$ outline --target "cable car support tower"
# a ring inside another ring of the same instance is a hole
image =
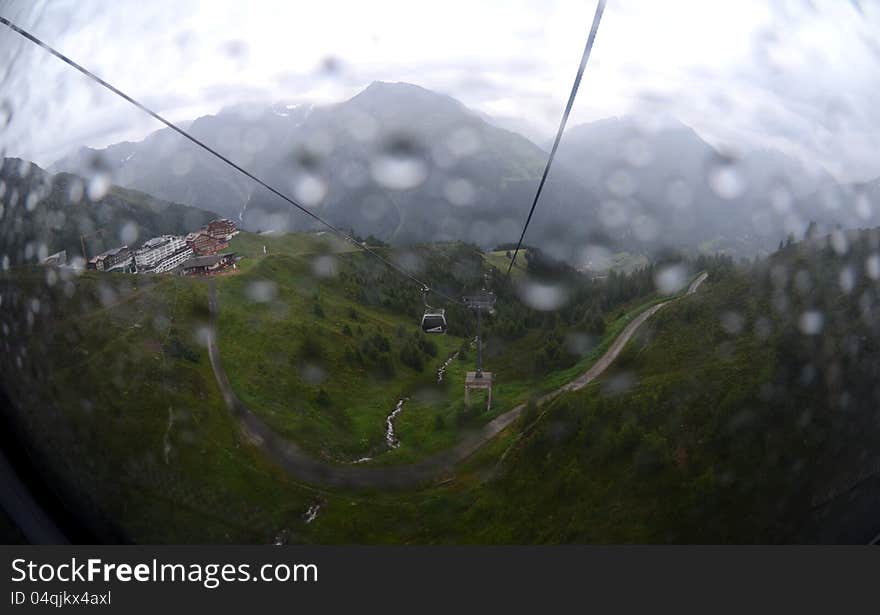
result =
[[[484,287],[479,294],[462,298],[465,308],[476,311],[477,325],[476,343],[477,349],[476,372],[466,372],[465,385],[465,405],[470,406],[470,390],[475,389],[482,389],[487,391],[487,409],[491,408],[493,376],[491,372],[482,372],[482,342],[481,321],[483,312],[494,313],[495,297],[493,292],[489,291]]]

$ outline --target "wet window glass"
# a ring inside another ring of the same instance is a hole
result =
[[[879,8],[870,2],[541,2],[353,2],[320,3],[130,2],[0,2],[0,480],[31,495],[0,510],[0,538],[5,541],[179,543],[870,543],[879,533],[877,505],[880,488],[880,179]]]

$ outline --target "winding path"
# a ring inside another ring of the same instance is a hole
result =
[[[233,391],[223,367],[217,341],[217,325],[218,303],[215,283],[212,279],[209,283],[210,324],[207,339],[210,362],[217,382],[229,410],[238,422],[246,438],[259,447],[292,476],[299,480],[324,487],[358,489],[409,488],[448,477],[456,465],[471,455],[488,441],[512,424],[525,409],[526,404],[521,404],[495,418],[479,429],[468,434],[455,446],[414,464],[391,466],[350,466],[340,465],[314,458],[300,447],[275,433],[266,423],[246,407]],[[600,375],[616,358],[638,328],[655,313],[675,299],[671,299],[645,310],[627,325],[603,356],[599,358],[587,372],[563,386],[539,398],[538,403],[543,404],[565,392],[581,389]],[[685,295],[693,294],[708,276],[704,271],[691,283]]]

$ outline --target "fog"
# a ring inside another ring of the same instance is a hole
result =
[[[187,121],[242,101],[332,102],[347,99],[373,80],[406,81],[450,95],[546,147],[563,107],[595,7],[591,1],[450,1],[440,5],[391,0],[362,3],[336,1],[235,3],[174,0],[165,2],[0,2],[1,13],[174,121]],[[737,151],[773,146],[811,166],[823,166],[841,181],[870,180],[880,175],[880,164],[871,145],[880,140],[880,94],[872,85],[880,60],[880,46],[876,41],[880,12],[876,4],[855,2],[736,2],[611,0],[569,125],[615,116],[676,117],[715,146]],[[0,36],[4,115],[14,115],[0,142],[6,153],[47,165],[76,148],[140,139],[160,125],[5,28]]]

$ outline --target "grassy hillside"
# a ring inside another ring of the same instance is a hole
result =
[[[877,275],[877,234],[871,231],[840,242],[793,245],[755,268],[715,270],[703,291],[663,310],[643,329],[603,381],[556,400],[536,428],[512,448],[495,478],[468,492],[442,494],[447,507],[461,506],[464,519],[492,519],[447,529],[455,539],[490,542],[748,542],[859,540],[866,527],[858,492],[877,471],[880,446],[878,439]],[[815,326],[814,315],[821,315],[821,327]]]
[[[532,457],[535,436],[516,440],[521,426],[502,434],[456,471],[453,482],[407,493],[344,493],[295,483],[241,436],[216,387],[204,344],[207,321],[207,280],[164,276],[135,276],[20,267],[2,274],[4,371],[21,375],[9,383],[28,442],[54,485],[62,485],[68,500],[80,503],[99,537],[144,542],[445,542],[472,541],[491,542],[637,539],[643,521],[626,517],[595,534],[578,533],[569,527],[587,501],[598,503],[601,493],[581,483],[550,493],[573,466],[581,476],[595,476],[562,444],[553,444],[550,456]],[[236,273],[215,278],[220,308],[218,346],[236,394],[275,429],[319,457],[344,464],[366,454],[377,464],[407,462],[453,444],[467,431],[516,403],[553,388],[587,368],[629,319],[654,300],[652,271],[595,282],[573,277],[563,268],[554,273],[569,287],[570,301],[558,312],[537,311],[517,299],[517,290],[499,286],[499,315],[487,321],[486,366],[498,375],[497,403],[489,412],[478,405],[466,412],[461,402],[463,372],[473,363],[472,320],[451,305],[451,335],[425,340],[417,327],[422,302],[417,288],[375,262],[314,235],[270,237],[241,234],[232,247],[249,256]],[[482,282],[483,255],[464,244],[439,244],[386,254],[406,261],[453,296]],[[395,424],[401,448],[390,450],[384,443],[384,419],[402,394],[411,397]],[[539,424],[537,433],[556,434],[558,404]],[[436,368],[450,353],[465,351],[451,363],[441,386],[436,385]],[[621,454],[609,466],[608,476],[625,476],[627,455]],[[304,512],[319,505],[319,517],[307,524]],[[568,341],[591,335],[591,341],[575,348]],[[523,426],[531,425],[538,411],[528,411]],[[592,518],[611,512],[596,508]],[[530,258],[530,266],[550,266]]]

